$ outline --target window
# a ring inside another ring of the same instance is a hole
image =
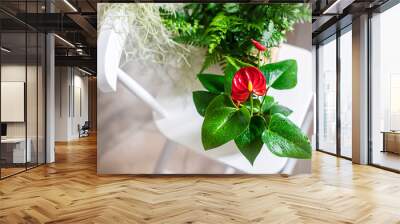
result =
[[[340,38],[340,145],[340,154],[345,157],[352,158],[352,37],[351,26],[344,30]]]
[[[400,64],[398,58],[398,52],[400,52],[400,34],[396,28],[400,19],[400,5],[397,5],[379,14],[374,15],[371,19],[371,33],[372,37],[371,50],[371,76],[370,119],[371,123],[370,128],[370,132],[372,144],[370,155],[372,164],[400,171],[400,103],[399,99],[400,95]]]
[[[335,36],[333,39],[319,46],[318,51],[318,88],[318,149],[324,151],[332,153],[336,153],[336,83],[336,41]]]
[[[318,141],[317,149],[321,151],[326,152],[350,159],[352,156],[352,27],[350,24],[335,35],[332,36],[318,45],[317,65],[318,69],[318,91],[317,93],[318,103],[317,107],[318,111],[317,127]]]

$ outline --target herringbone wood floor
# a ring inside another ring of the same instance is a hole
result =
[[[96,176],[96,140],[94,136],[80,141],[57,145],[57,163],[40,167],[7,179],[0,181],[0,223],[172,223],[322,223],[400,223],[400,175],[366,166],[353,165],[348,161],[320,153],[315,153],[313,159],[313,174],[293,177],[269,176],[143,176]]]

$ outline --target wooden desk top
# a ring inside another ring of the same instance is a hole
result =
[[[394,131],[381,131],[381,133],[386,134],[400,134],[400,131],[396,131],[398,130]]]
[[[4,138],[6,139],[1,139],[1,143],[11,143],[13,144],[18,143],[25,142],[25,138]],[[27,138],[27,141],[30,141],[30,138]]]

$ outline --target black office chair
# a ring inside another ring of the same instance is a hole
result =
[[[85,121],[84,125],[82,126],[78,125],[79,134],[79,138],[83,137],[87,137],[89,134],[90,125],[89,121]]]

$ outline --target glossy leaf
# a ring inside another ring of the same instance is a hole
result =
[[[266,126],[264,118],[263,118],[259,116],[255,116],[253,117],[252,117],[248,128],[241,134],[237,137],[235,138],[235,142],[240,151],[248,160],[252,165],[260,152],[263,145],[261,138],[262,133],[265,131]]]
[[[198,74],[197,76],[199,80],[205,88],[206,89],[211,92],[219,94],[224,92],[224,80],[225,80],[224,76],[212,74]]]
[[[262,140],[267,146],[272,153],[278,156],[282,157],[286,157],[302,159],[311,159],[311,145],[308,138],[296,125],[283,115],[279,113],[272,115],[268,127],[262,135]]]
[[[193,94],[193,99],[197,112],[202,116],[204,116],[206,112],[206,110],[211,101],[217,96],[219,95],[217,94],[206,91],[194,91]]]
[[[265,96],[264,100],[263,101],[262,108],[261,108],[263,113],[265,113],[269,111],[276,103],[273,97],[271,96]]]
[[[281,90],[294,88],[297,84],[297,64],[296,60],[286,60],[275,63],[272,63],[261,66],[260,70],[262,71],[266,78],[268,86],[270,86],[275,89]]]
[[[270,113],[273,114],[279,113],[285,116],[289,116],[293,111],[289,108],[278,104],[273,105],[270,109]]]
[[[232,85],[233,78],[236,72],[242,67],[253,66],[250,64],[246,63],[234,58],[230,57],[226,57],[226,60],[227,64],[224,70],[225,80],[224,86],[225,90],[225,92],[227,95],[231,95]]]
[[[226,143],[234,139],[244,131],[248,127],[250,120],[250,114],[246,107],[236,108],[229,97],[225,95],[221,95],[214,98],[214,99],[207,108],[204,121],[202,127],[202,142],[205,149],[208,150],[217,147]]]

